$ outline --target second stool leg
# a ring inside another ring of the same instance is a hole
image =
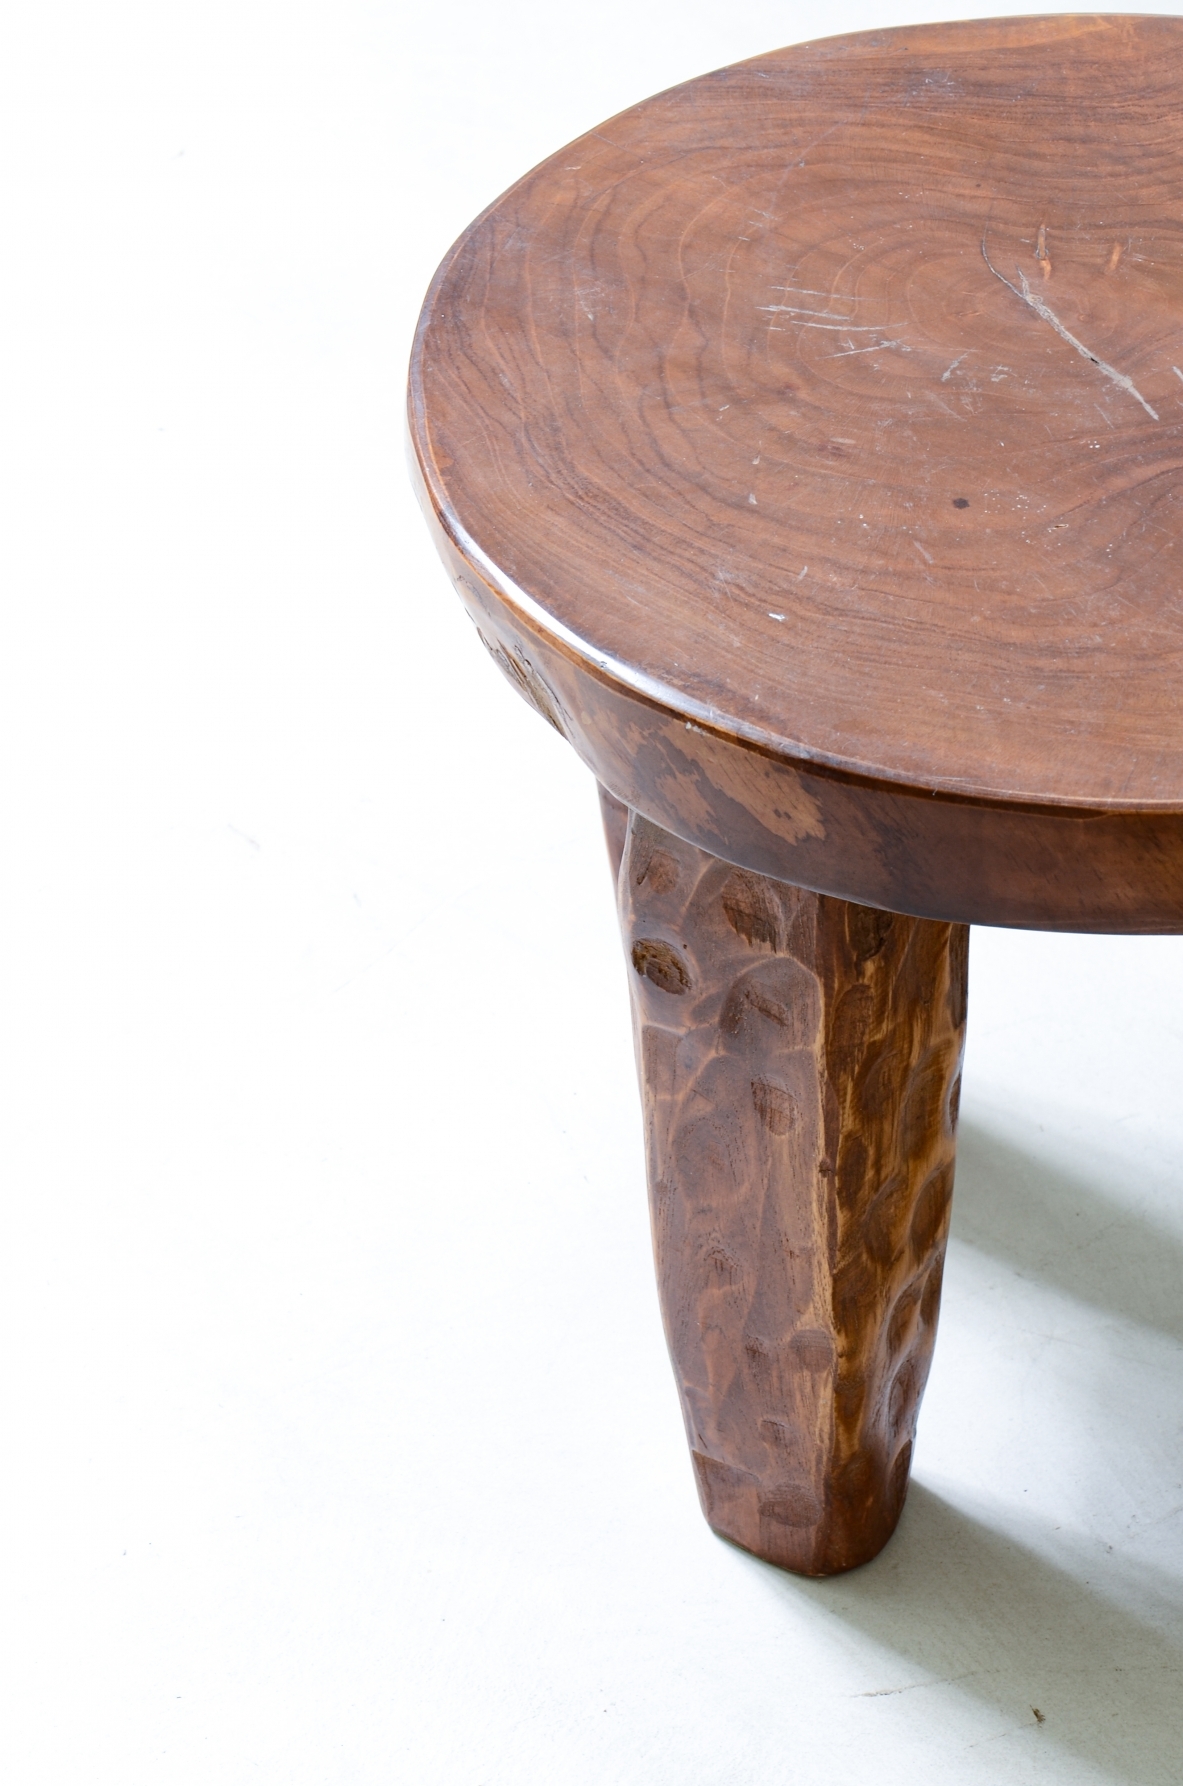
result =
[[[968,927],[887,914],[740,870],[676,838],[604,796],[609,844],[623,845],[617,888],[631,984],[646,1127],[653,1233],[662,1308],[703,1508],[713,1529],[771,1562],[812,1576],[839,1572],[873,1558],[895,1528],[906,1491],[916,1417],[934,1344],[949,1211],[966,997]]]

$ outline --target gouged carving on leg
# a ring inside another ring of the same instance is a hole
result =
[[[950,1203],[966,987],[967,927],[896,916],[810,893],[725,864],[631,814],[618,881],[645,1113],[654,1241],[663,1313],[704,1512],[715,1530],[773,1563],[813,1576],[833,1573],[869,1560],[889,1538],[904,1503],[917,1413],[933,1349]]]

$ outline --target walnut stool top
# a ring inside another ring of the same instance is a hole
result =
[[[871,33],[786,49],[673,88],[592,131],[527,175],[474,224],[444,261],[425,305],[412,363],[411,428],[418,470],[448,558],[491,650],[618,796],[693,843],[764,873],[917,915],[1081,929],[1183,930],[1183,22],[1162,16],[1018,19]]]

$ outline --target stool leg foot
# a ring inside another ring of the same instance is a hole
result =
[[[916,1415],[932,1357],[948,1222],[966,995],[968,927],[894,915],[803,890],[732,867],[628,812],[618,884],[645,1115],[653,1231],[661,1304],[704,1512],[713,1529],[770,1562],[811,1576],[839,1572],[872,1559],[892,1534],[906,1493]],[[620,836],[622,809],[609,795],[608,826]]]

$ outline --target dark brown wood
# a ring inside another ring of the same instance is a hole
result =
[[[891,1534],[906,1488],[913,1430],[933,1344],[949,1202],[964,1012],[967,922],[1130,932],[1183,931],[1183,107],[1183,20],[1095,16],[1003,20],[872,33],[784,50],[658,95],[562,150],[496,202],[450,252],[427,297],[412,358],[409,405],[414,471],[439,547],[487,648],[514,688],[569,741],[598,776],[633,985],[662,1304],[705,1511],[714,1528],[774,1562],[819,1575],[867,1561]]]
[[[631,814],[618,882],[645,1112],[653,1234],[663,1314],[703,1508],[714,1529],[770,1561],[806,1574],[825,1575],[868,1561],[889,1538],[904,1503],[916,1418],[935,1339],[951,1190],[966,1002],[967,927],[897,916],[805,891],[736,869]]]
[[[630,810],[601,785],[599,791],[602,820],[611,869],[614,880],[618,877],[627,837]]]
[[[446,258],[426,303],[411,365],[410,430],[425,501],[462,595],[501,665],[622,802],[715,855],[822,892],[931,918],[1086,930],[1171,931],[1183,929],[1183,597],[1183,208],[1183,21],[1096,16],[1016,19],[865,34],[776,52],[650,99],[550,158],[488,210]]]

